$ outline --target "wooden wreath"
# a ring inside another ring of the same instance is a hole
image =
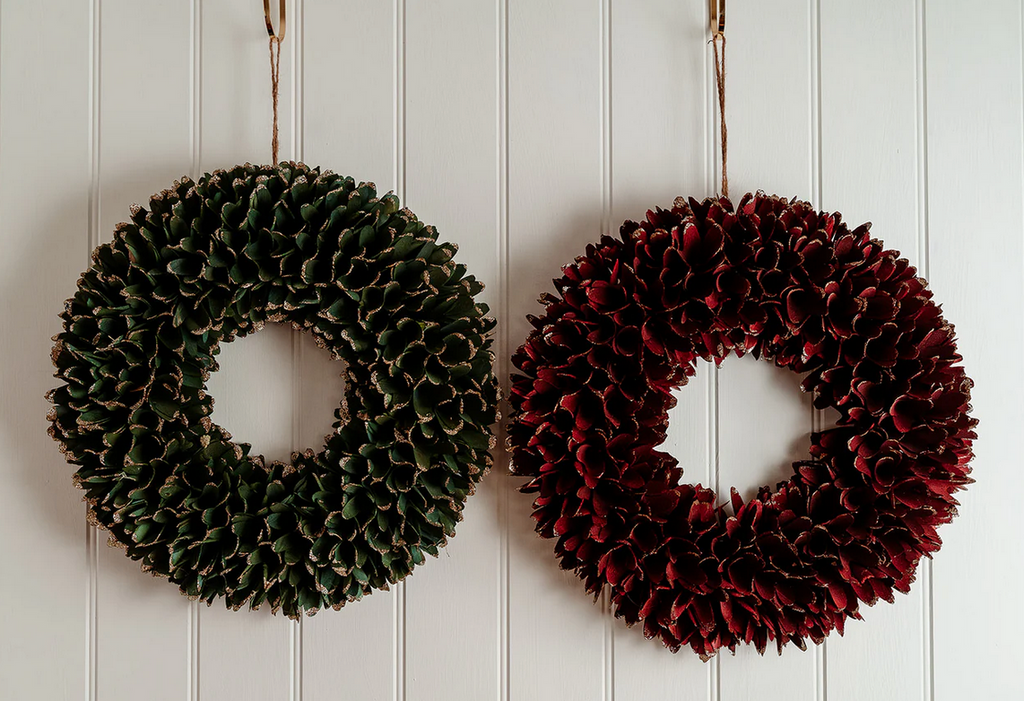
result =
[[[50,432],[77,471],[75,481],[85,492],[91,517],[147,571],[169,577],[186,595],[209,602],[221,594],[230,608],[266,603],[289,616],[341,605],[401,579],[452,536],[466,499],[488,467],[497,400],[486,306],[472,301],[483,287],[454,260],[455,245],[438,243],[436,231],[417,220],[392,194],[378,197],[373,185],[291,162],[275,167],[245,165],[203,176],[197,183],[186,178],[151,199],[149,211],[135,206],[130,222],[117,227],[112,243],[99,246],[63,313],[63,331],[55,337],[53,360],[63,385],[51,392]],[[345,362],[346,387],[334,430],[319,453],[309,449],[268,465],[210,420],[214,400],[205,389],[220,344],[256,331],[267,321],[280,321],[310,332],[318,343]]]
[[[817,213],[808,203],[759,194],[745,196],[736,209],[727,198],[675,201],[673,209],[649,211],[645,222],[625,222],[618,240],[606,236],[568,267],[555,283],[558,295],[543,295],[546,311],[514,358],[509,437],[514,473],[530,478],[521,491],[535,494],[534,515],[540,536],[557,539],[556,554],[563,568],[575,570],[595,597],[607,585],[616,614],[631,625],[642,620],[646,637],[659,637],[673,652],[688,645],[704,659],[741,642],[756,645],[817,642],[858,614],[858,602],[893,601],[893,590],[908,592],[920,558],[940,549],[936,528],[956,515],[953,494],[967,484],[975,422],[968,414],[971,383],[960,366],[952,329],[912,265],[869,236],[869,224],[850,231],[838,214]],[[673,390],[687,383],[698,358],[716,361],[747,352],[804,375],[802,386],[818,408],[834,407],[840,414],[836,427],[811,435],[810,460],[795,463],[792,478],[744,503],[734,489],[728,506],[710,488],[679,483],[682,472],[674,458],[656,448],[665,438]]]

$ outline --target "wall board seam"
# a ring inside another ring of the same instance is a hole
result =
[[[600,6],[599,37],[600,83],[599,87],[600,133],[601,235],[612,236],[612,205],[613,189],[612,180],[613,148],[611,124],[612,118],[612,77],[611,73],[612,51],[612,39],[611,0],[601,0]],[[614,701],[615,649],[613,627],[614,621],[609,587],[605,586],[601,593],[601,610],[603,622],[602,645],[603,701]]]
[[[509,385],[509,356],[508,319],[510,306],[509,277],[509,129],[508,97],[509,93],[508,65],[509,12],[508,0],[496,0],[497,100],[497,192],[496,251],[498,283],[498,357],[497,366],[499,383],[507,398]],[[497,496],[497,519],[499,527],[497,632],[498,675],[497,701],[509,701],[511,694],[510,663],[510,595],[509,492],[512,486],[504,443],[505,431],[500,419],[496,433],[499,443],[495,452],[502,464],[495,464]]]
[[[190,175],[195,182],[200,178],[202,121],[201,115],[202,81],[202,12],[200,0],[190,0],[190,83],[189,108],[190,112],[189,135],[191,156]],[[186,701],[199,701],[199,682],[200,612],[198,600],[190,600],[188,606],[186,632],[187,640],[186,680]]]
[[[304,25],[304,0],[293,0],[292,19],[291,111],[292,115],[291,156],[294,161],[302,162],[304,158],[303,102],[304,88]],[[300,450],[299,439],[301,428],[302,380],[305,354],[302,343],[303,331],[292,330],[292,354],[293,358],[292,389],[292,450]],[[289,621],[290,643],[290,683],[289,696],[291,701],[302,701],[304,622],[304,616],[300,615],[296,620]]]
[[[703,73],[705,82],[703,96],[704,169],[705,191],[708,197],[716,192],[717,175],[719,168],[716,158],[717,151],[713,134],[716,120],[716,102],[715,85],[712,79],[711,46],[706,44],[703,54]],[[706,428],[706,486],[714,490],[717,499],[721,499],[719,479],[718,406],[719,378],[716,365],[708,362],[705,385],[706,399],[705,424]],[[707,663],[706,689],[708,701],[719,701],[721,697],[721,656],[717,655]],[[705,3],[703,19],[705,28],[710,28],[710,4]]]
[[[99,181],[100,167],[100,120],[101,0],[91,0],[89,7],[89,67],[87,75],[89,102],[88,133],[89,189],[86,269],[91,261],[91,252],[98,245],[100,213]],[[98,595],[99,543],[101,535],[97,527],[85,520],[87,572],[86,601],[86,650],[85,698],[89,701],[96,701],[98,689]]]
[[[294,0],[291,25],[292,31],[292,158],[299,162],[304,162],[304,69],[305,47],[304,28],[305,0]]]
[[[810,95],[809,104],[811,113],[810,130],[810,160],[811,194],[815,208],[823,211],[822,136],[821,13],[821,0],[809,0],[809,61]],[[826,637],[814,650],[815,692],[816,701],[828,701],[828,641]],[[824,423],[824,411],[814,408],[812,399],[811,432],[821,431]]]
[[[925,0],[915,0],[915,76],[917,85],[916,104],[917,157],[916,168],[916,187],[918,218],[916,234],[920,275],[926,279],[930,276],[929,243],[929,211],[927,113],[927,33]],[[922,695],[924,701],[935,701],[934,679],[934,612],[932,559],[925,557],[919,566],[922,594],[922,632],[923,680]]]
[[[291,345],[292,375],[291,380],[292,408],[291,451],[299,450],[298,438],[301,422],[300,413],[302,368],[304,361],[304,351],[302,347],[302,331],[291,329]],[[304,617],[300,615],[297,619],[288,621],[289,635],[289,664],[290,682],[289,697],[291,701],[301,701],[302,626]],[[295,144],[293,135],[292,152],[292,160],[299,160],[295,153]],[[294,87],[293,89],[293,118],[294,116]]]
[[[406,0],[393,0],[394,44],[393,69],[393,110],[394,124],[393,128],[394,188],[396,195],[407,205],[404,199],[406,195],[406,144],[405,113],[406,105],[405,64]],[[393,695],[394,701],[406,701],[406,588],[404,580],[395,585],[393,612],[394,623],[393,636]]]

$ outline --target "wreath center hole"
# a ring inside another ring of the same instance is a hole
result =
[[[793,461],[810,459],[810,434],[817,424],[825,428],[835,425],[836,412],[828,408],[816,418],[810,394],[802,392],[800,385],[803,376],[747,354],[741,358],[730,354],[717,370],[712,363],[698,361],[696,374],[687,385],[672,392],[679,403],[669,411],[668,435],[661,448],[677,459],[683,471],[680,482],[719,488],[718,503],[728,501],[731,488],[736,488],[745,501],[753,499],[762,486],[774,487],[793,476]]]
[[[288,462],[293,451],[322,449],[325,436],[334,431],[335,412],[340,405],[345,385],[342,375],[344,362],[332,360],[328,351],[317,346],[311,334],[294,330],[285,324],[272,323],[254,334],[221,345],[217,360],[220,366],[207,383],[208,392],[215,398],[212,420],[230,432],[234,442],[252,444],[251,455],[263,455],[266,460]]]

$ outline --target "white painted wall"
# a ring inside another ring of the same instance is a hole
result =
[[[872,219],[877,234],[919,263],[958,328],[981,422],[973,484],[934,564],[925,564],[911,594],[873,609],[818,649],[759,658],[748,649],[705,665],[688,652],[674,656],[603,614],[532,532],[528,501],[499,469],[488,477],[451,546],[394,591],[303,621],[191,605],[164,581],[151,579],[89,529],[67,466],[46,434],[44,393],[52,384],[48,339],[92,247],[107,239],[129,208],[180,175],[269,158],[268,66],[259,0],[0,0],[0,698],[7,700],[367,700],[797,701],[1019,699],[1024,569],[1016,502],[1024,490],[1018,443],[1024,421],[1022,187],[1022,6],[1013,0],[728,0],[728,52],[732,187],[800,195],[857,222]],[[410,206],[461,248],[459,255],[488,286],[485,296],[499,315],[499,371],[526,331],[525,315],[562,264],[602,232],[680,194],[708,195],[716,182],[711,71],[704,0],[289,0],[291,19],[282,65],[283,154],[395,188]],[[803,448],[813,417],[790,377],[751,361],[731,361],[681,392],[669,442],[693,481],[750,489],[784,474],[786,458]],[[288,330],[270,329],[226,349],[214,385],[218,421],[271,456],[313,443],[325,432],[339,388],[325,355]]]

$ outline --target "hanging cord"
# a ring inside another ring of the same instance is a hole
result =
[[[278,23],[279,29],[275,33],[270,8],[271,0],[263,0],[266,30],[269,36],[269,49],[271,76],[273,119],[272,136],[272,165],[276,166],[278,162],[279,146],[279,92],[281,44],[285,36],[286,28],[286,0],[280,0],[278,11]]]
[[[273,117],[272,140],[272,165],[278,165],[279,141],[279,88],[280,68],[281,38],[277,36],[270,36],[269,41],[269,47],[271,74]]]
[[[725,89],[725,60],[726,40],[724,31],[716,31],[712,37],[714,53],[715,72],[719,109],[721,166],[721,195],[727,198],[729,194],[727,163],[728,159],[728,134],[726,122]],[[721,49],[719,49],[719,39],[721,43]]]

